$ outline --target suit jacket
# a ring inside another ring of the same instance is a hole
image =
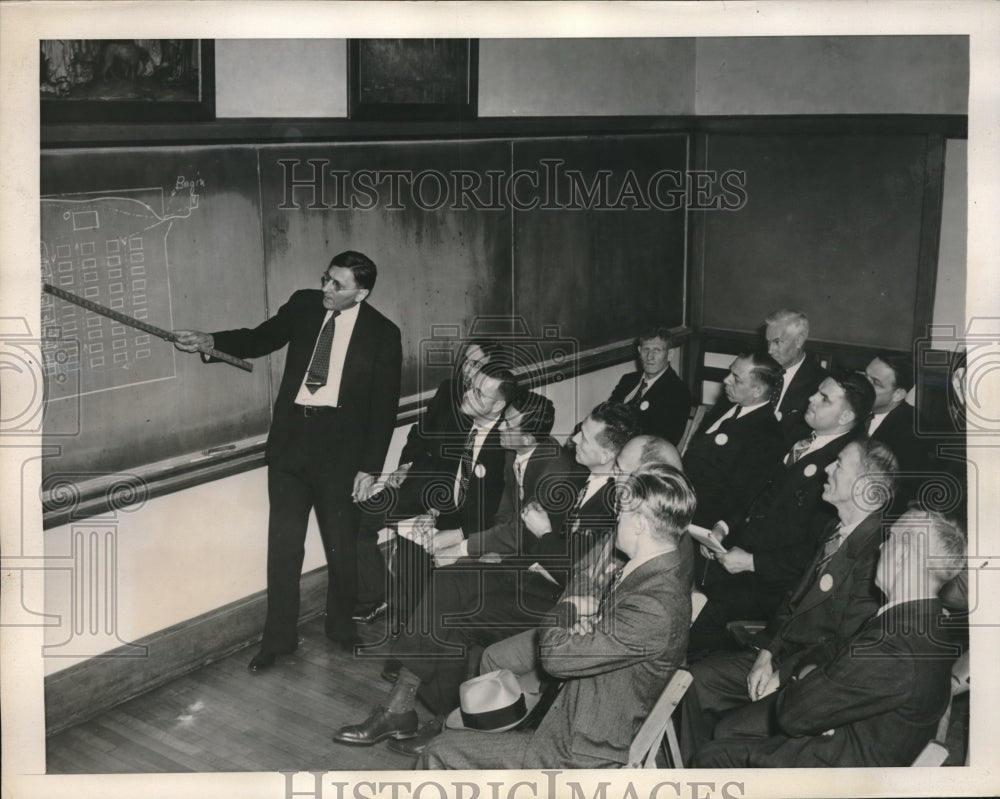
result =
[[[730,533],[723,542],[728,547],[739,546],[754,555],[755,571],[728,576],[736,578],[752,577],[758,591],[782,594],[798,581],[807,563],[817,548],[822,530],[835,515],[833,508],[822,501],[821,497],[826,476],[825,469],[854,436],[849,432],[835,438],[822,447],[809,453],[792,465],[779,464],[769,481],[752,503],[741,520],[729,522]]]
[[[395,425],[400,390],[401,344],[399,328],[366,302],[362,302],[345,357],[338,400],[345,439],[335,443],[345,471],[353,473],[359,470],[374,474],[381,472]],[[260,357],[288,346],[284,371],[275,403],[267,447],[268,463],[296,462],[299,453],[289,450],[287,437],[295,400],[308,367],[326,313],[320,290],[301,290],[294,293],[275,315],[254,329],[239,329],[213,333],[216,348],[239,357]]]
[[[696,435],[692,438],[683,458],[684,471],[691,482],[698,500],[694,523],[710,528],[718,521],[743,512],[763,487],[785,453],[780,427],[770,407],[765,405],[737,418],[725,420],[715,432],[708,434],[704,432],[733,406],[726,402],[712,409]]]
[[[543,565],[562,587],[566,586],[573,566],[603,546],[610,536],[614,536],[617,523],[617,493],[614,479],[609,477],[602,487],[577,510],[570,510],[562,527],[552,527],[552,531],[539,538],[535,546],[533,561]]]
[[[872,439],[883,443],[891,449],[898,460],[901,472],[918,472],[926,469],[928,465],[928,454],[924,445],[916,436],[915,408],[904,401],[903,402],[886,416],[871,436]]]
[[[955,656],[942,646],[945,635],[938,624],[942,608],[937,599],[908,602],[888,609],[882,616],[872,618],[830,663],[782,689],[776,703],[776,722],[780,734],[750,746],[749,767],[871,767],[908,766],[934,734],[950,699],[951,669]]]
[[[806,663],[824,664],[878,611],[883,601],[883,595],[874,582],[882,536],[882,520],[880,514],[872,514],[860,522],[821,570],[816,571],[823,558],[823,545],[819,547],[795,589],[791,591],[755,642],[774,655],[773,665],[779,672],[781,686]],[[823,537],[824,542],[836,529],[838,522],[830,522]]]
[[[468,416],[456,413],[450,405],[441,403],[433,417],[425,418],[419,448],[414,449],[416,458],[399,488],[392,517],[403,518],[426,512],[433,507],[441,511],[436,524],[442,529],[461,528],[467,535],[489,526],[495,516],[504,488],[504,468],[506,453],[500,442],[499,417],[492,425],[473,464],[465,497],[460,507],[456,508],[454,486],[472,422]]]
[[[399,459],[400,464],[410,464],[433,457],[435,449],[435,440],[440,438],[442,434],[453,433],[468,427],[467,421],[463,422],[459,409],[463,398],[462,379],[448,378],[441,383],[423,412],[411,426],[404,446]]]
[[[602,618],[589,635],[573,635],[565,625],[540,630],[539,653],[542,667],[552,675],[567,682],[540,723],[528,751],[525,768],[564,767],[595,767],[595,759],[615,766],[626,763],[629,748],[634,735],[676,669],[685,662],[690,615],[690,598],[693,570],[690,542],[684,538],[679,549],[652,558],[623,579],[602,604]]]
[[[661,437],[677,445],[682,437],[689,417],[692,401],[689,389],[669,365],[664,373],[649,387],[637,407],[642,433]],[[623,375],[608,399],[621,402],[637,387],[642,377],[643,372],[635,372]]]
[[[505,556],[532,555],[537,546],[538,539],[525,527],[520,517],[521,508],[536,499],[548,514],[553,529],[562,529],[569,509],[566,498],[576,496],[586,473],[552,437],[546,437],[539,442],[526,463],[522,482],[523,496],[521,500],[514,468],[515,453],[508,450],[504,467],[504,487],[497,511],[489,528],[469,535],[467,539],[468,552],[471,557],[491,552]]]
[[[808,405],[809,398],[817,389],[819,384],[830,375],[819,363],[814,356],[807,354],[790,383],[777,409],[780,414],[780,421],[786,449],[790,449],[793,444],[810,435],[811,429],[805,422],[803,417]]]

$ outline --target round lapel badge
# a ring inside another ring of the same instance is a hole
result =
[[[474,473],[477,478],[483,478],[486,474],[486,470],[485,466],[481,463],[477,463],[474,468]]]
[[[811,477],[817,473],[817,468],[816,464],[811,463],[806,466],[804,470],[804,475],[807,477]]]
[[[819,583],[820,590],[824,592],[828,592],[832,589],[833,585],[833,577],[828,573],[826,573],[821,576]]]
[[[649,406],[649,401],[644,401],[640,402],[639,408],[642,412],[648,410]]]
[[[724,446],[728,442],[728,438],[727,434],[723,433],[718,433],[714,439],[715,444],[719,446]]]

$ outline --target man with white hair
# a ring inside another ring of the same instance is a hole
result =
[[[962,570],[966,553],[965,531],[940,513],[909,510],[895,523],[881,550],[876,572],[876,584],[888,598],[880,610],[826,665],[803,667],[775,698],[771,726],[762,737],[733,737],[715,740],[700,751],[693,761],[698,768],[772,767],[888,767],[909,765],[933,736],[950,700],[952,666],[957,654],[941,622],[942,605],[938,596],[943,586]]]
[[[768,353],[785,371],[775,403],[775,414],[781,424],[786,448],[808,435],[810,431],[803,418],[807,407],[809,398],[828,374],[815,358],[805,353],[804,347],[809,335],[809,322],[807,316],[801,311],[784,308],[774,312],[765,318],[765,331]]]

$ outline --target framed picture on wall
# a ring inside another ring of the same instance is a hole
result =
[[[378,120],[438,120],[475,118],[477,113],[478,63],[478,39],[361,39],[348,41],[348,116],[353,119]]]
[[[39,83],[42,124],[57,123],[90,124],[144,122],[168,123],[215,119],[214,40],[139,39],[135,40],[93,40],[40,40]]]

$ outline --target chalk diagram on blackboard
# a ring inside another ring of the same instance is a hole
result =
[[[148,188],[123,191],[41,197],[41,268],[44,281],[122,313],[168,329],[172,327],[170,275],[167,240],[175,221],[187,218],[197,209],[199,194],[189,193],[184,210],[166,214],[163,188]],[[52,296],[43,293],[41,311],[43,369],[47,379],[49,402],[175,377],[174,349],[149,334]]]

